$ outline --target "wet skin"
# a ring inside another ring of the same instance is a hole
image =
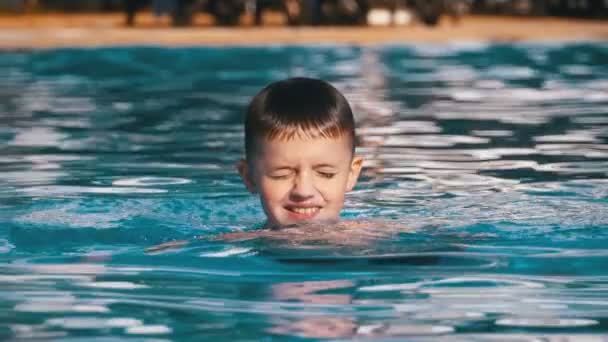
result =
[[[303,133],[286,140],[264,139],[258,143],[256,154],[248,161],[242,160],[237,167],[245,184],[250,192],[259,194],[262,205],[267,217],[266,227],[275,227],[310,221],[337,220],[344,203],[345,194],[353,188],[361,171],[362,159],[352,155],[351,139],[345,135],[334,138],[312,138]]]

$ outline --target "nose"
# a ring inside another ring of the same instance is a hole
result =
[[[315,187],[311,175],[305,172],[300,172],[295,179],[291,193],[292,199],[300,201],[308,199],[314,196],[315,192]]]

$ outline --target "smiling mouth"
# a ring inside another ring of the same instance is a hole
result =
[[[290,217],[297,220],[305,220],[310,219],[317,215],[320,211],[322,207],[285,207],[288,212]]]

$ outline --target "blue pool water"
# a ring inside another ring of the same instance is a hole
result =
[[[112,340],[119,338],[160,341],[241,340],[367,340],[534,341],[605,340],[608,326],[608,43],[488,45],[470,44],[366,47],[157,48],[74,49],[0,52],[0,340]],[[348,198],[344,215],[347,222],[366,221],[369,228],[360,231],[334,227],[298,227],[303,237],[230,241],[213,238],[220,233],[246,231],[264,220],[257,199],[246,193],[233,167],[242,154],[241,116],[248,99],[269,82],[298,75],[325,78],[342,90],[353,105],[358,123],[359,153],[367,159],[361,181]],[[151,253],[146,248],[181,238],[192,242],[188,245]]]

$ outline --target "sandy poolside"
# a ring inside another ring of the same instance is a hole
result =
[[[319,43],[366,44],[466,41],[541,41],[608,40],[608,21],[587,20],[560,18],[536,18],[514,17],[470,16],[462,18],[458,25],[446,17],[437,28],[430,28],[419,25],[392,27],[286,27],[277,22],[261,27],[254,27],[246,22],[239,27],[231,28],[212,26],[210,18],[202,14],[196,17],[195,26],[187,28],[171,28],[166,21],[157,22],[149,13],[139,14],[136,28],[124,27],[124,18],[121,14],[52,14],[0,15],[0,49],[115,46],[126,45],[155,45],[178,46],[206,45],[310,44]]]

